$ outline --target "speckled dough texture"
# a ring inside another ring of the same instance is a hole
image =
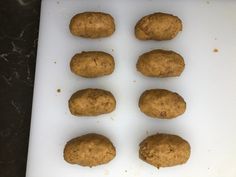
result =
[[[143,40],[160,40],[158,41],[165,40],[169,40],[175,38],[180,31],[182,31],[182,21],[176,16],[171,15],[171,14],[162,13],[158,12],[160,13],[155,13],[145,16],[138,21],[135,27],[135,35],[138,39]]]
[[[111,36],[114,33],[115,29],[115,25],[113,17],[109,14],[108,14],[101,12],[84,12],[76,15],[71,19],[69,27],[72,34],[76,36],[88,38],[98,38]]]
[[[95,89],[90,88],[86,89],[80,90],[73,94],[69,100],[69,108],[71,113],[76,116],[97,116],[103,114],[112,112],[115,108],[116,106],[116,102],[115,98],[112,94],[111,92],[99,89]]]
[[[91,134],[87,134],[73,139],[68,142],[67,143],[64,149],[64,160],[71,164],[77,164],[83,166],[88,166],[90,167],[108,163],[109,162],[116,156],[116,150],[112,143],[109,139],[104,136],[92,133]]]
[[[139,106],[141,111],[148,116],[155,118],[167,119],[171,119],[176,117],[184,113],[186,109],[186,104],[184,100],[181,96],[176,93],[167,90],[161,89],[151,89],[153,90],[148,90],[144,92],[141,96],[139,100]]]
[[[115,66],[114,58],[109,54],[104,52],[98,51],[89,51],[85,52],[82,52],[75,55],[74,55],[72,59],[71,58],[70,67],[71,71],[77,75],[88,78],[93,78],[111,74],[114,70]]]
[[[145,53],[140,56],[136,65],[138,71],[142,73],[143,75],[151,77],[171,77],[180,76],[184,69],[185,65],[184,61],[181,55],[178,54],[172,51],[168,51],[157,49],[158,50],[153,50],[149,52]]]
[[[142,160],[158,168],[163,167],[169,167],[178,165],[183,164],[187,162],[190,156],[191,150],[191,148],[188,142],[180,137],[175,135],[165,134],[158,134],[147,137],[146,139],[145,139],[140,143],[139,156]]]

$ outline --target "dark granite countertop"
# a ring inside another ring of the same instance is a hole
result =
[[[35,67],[38,32],[40,9],[40,0],[1,0],[0,3],[0,95],[0,108],[1,112],[0,121],[0,177],[24,177],[25,173],[27,157],[28,143],[31,115],[31,109]]]

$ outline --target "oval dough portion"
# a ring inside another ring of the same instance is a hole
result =
[[[182,56],[172,51],[168,51],[157,49],[158,50],[153,50],[149,52],[145,53],[140,56],[136,65],[138,71],[142,73],[143,75],[153,77],[171,77],[180,76],[183,71],[185,67],[184,58],[183,60]]]
[[[142,160],[158,168],[161,167],[169,167],[178,165],[183,164],[187,162],[190,156],[191,152],[191,148],[188,142],[180,137],[176,135],[164,134],[158,134],[147,137],[146,139],[145,139],[140,143],[139,156]]]
[[[108,163],[109,162],[116,156],[116,150],[112,143],[109,139],[104,136],[92,133],[91,134],[87,134],[73,139],[68,142],[67,143],[64,149],[64,160],[71,164],[77,164],[83,166],[88,166],[90,167]]]
[[[115,25],[113,17],[109,14],[108,14],[101,12],[84,12],[76,15],[71,19],[70,24],[70,30],[73,35],[81,37],[90,38],[98,38],[111,36],[114,33],[115,29]]]
[[[145,16],[138,21],[135,27],[135,35],[138,39],[143,40],[158,40],[160,41],[165,40],[169,40],[175,38],[180,31],[182,31],[182,21],[176,16],[171,15],[171,14],[162,13],[158,12],[160,13],[155,13]]]
[[[167,90],[161,89],[151,89],[153,90],[148,90],[144,92],[141,96],[139,100],[139,107],[142,112],[147,115],[154,118],[169,119],[171,119],[183,114],[185,112],[186,108],[186,104],[184,100],[181,96],[176,93]]]
[[[75,115],[76,116],[95,116],[103,114],[112,112],[115,108],[116,106],[116,102],[115,98],[112,94],[111,92],[99,89],[95,89],[90,88],[86,89],[80,90],[73,94],[69,100],[69,107],[71,114]]]
[[[115,64],[113,57],[109,54],[104,52],[98,51],[87,51],[89,52],[85,52],[79,53],[73,56],[72,60],[71,58],[70,67],[71,71],[77,75],[88,78],[91,78],[98,77],[111,74],[114,70]]]

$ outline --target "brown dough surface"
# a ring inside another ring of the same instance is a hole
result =
[[[184,113],[186,109],[186,104],[184,100],[181,96],[176,93],[167,90],[161,89],[151,89],[153,90],[148,90],[144,92],[141,96],[139,100],[139,107],[142,112],[147,115],[154,118],[169,119],[175,118],[176,117]]]
[[[89,89],[86,89],[80,90],[73,94],[69,100],[69,108],[71,113],[76,116],[95,116],[103,114],[112,112],[115,109],[116,105],[116,101],[113,95],[108,91],[97,89],[87,88]]]
[[[182,21],[176,16],[171,15],[171,14],[162,13],[158,12],[160,13],[155,13],[145,16],[138,21],[135,27],[135,34],[138,39],[143,40],[158,40],[160,41],[165,40],[169,40],[175,38],[180,31],[182,31]]]
[[[115,29],[115,25],[113,17],[109,14],[108,14],[101,12],[84,12],[76,15],[71,19],[70,26],[70,30],[73,35],[88,38],[98,38],[111,36],[114,33]]]
[[[64,160],[71,164],[78,164],[82,166],[88,166],[90,167],[108,163],[109,162],[116,156],[116,150],[112,143],[109,139],[104,136],[92,133],[91,134],[87,134],[73,139],[68,142],[67,143],[64,149]]]
[[[89,52],[85,52],[79,53],[73,56],[73,57],[71,60],[70,65],[71,71],[77,75],[88,78],[91,78],[98,77],[111,74],[113,72],[115,67],[115,63],[113,57],[109,54],[104,52],[98,51],[87,51]]]
[[[136,65],[138,71],[142,73],[143,75],[153,77],[171,77],[180,76],[183,71],[185,67],[185,64],[183,58],[178,54],[172,51],[168,51],[157,49],[158,50],[153,50],[149,52],[145,53],[140,56]]]
[[[180,137],[175,135],[165,134],[157,134],[148,137],[145,139],[140,143],[139,156],[142,160],[158,168],[161,167],[169,167],[178,165],[186,163],[190,156],[191,150],[191,148],[188,142]]]

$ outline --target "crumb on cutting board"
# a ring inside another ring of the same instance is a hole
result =
[[[133,80],[134,83],[136,83],[136,80]]]
[[[56,61],[54,61],[54,64],[56,64]]]
[[[220,51],[216,48],[214,49],[213,50],[214,53],[216,53]]]
[[[61,89],[57,89],[57,92],[60,93],[61,91]]]

